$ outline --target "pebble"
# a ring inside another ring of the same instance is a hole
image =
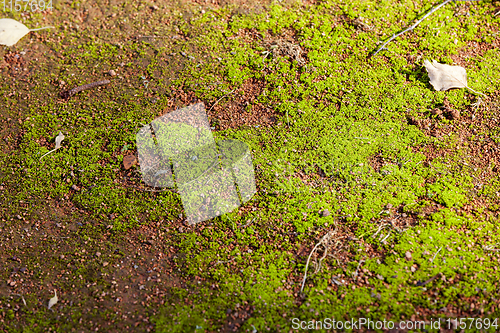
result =
[[[96,256],[99,257],[101,256],[101,253],[100,252],[96,252]]]
[[[328,209],[325,209],[322,213],[322,217],[326,217],[330,215],[330,213]]]
[[[116,72],[112,69],[107,73],[111,76],[116,76]]]
[[[405,254],[405,256],[408,261],[411,260],[412,260],[412,253],[409,251],[408,250]]]
[[[103,262],[103,267],[106,267],[109,263],[110,262]]]
[[[451,109],[453,110],[450,110],[450,113],[451,119],[455,120],[460,119],[460,111],[455,109]]]
[[[72,185],[71,188],[76,191],[79,191],[81,189],[76,185]]]
[[[128,155],[123,158],[123,165],[126,171],[127,170],[131,168],[131,167],[137,163],[137,159],[136,159],[135,155]]]

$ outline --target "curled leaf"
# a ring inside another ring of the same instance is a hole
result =
[[[44,29],[54,28],[50,26],[34,29],[29,29],[23,24],[15,20],[8,18],[0,19],[0,45],[4,45],[11,46],[15,44],[23,37],[31,31],[36,31]]]
[[[50,299],[48,305],[48,309],[52,309],[50,308],[55,305],[58,301],[57,293],[56,290],[54,290],[55,296]]]
[[[40,160],[45,156],[55,151],[60,148],[61,148],[61,142],[64,140],[65,136],[61,133],[63,132],[59,132],[59,133],[55,139],[55,148],[47,153],[40,157]]]
[[[426,59],[424,63],[430,79],[430,84],[438,91],[445,91],[452,88],[466,88],[478,94],[482,94],[474,90],[467,85],[467,76],[466,71],[463,67],[459,66],[452,66],[445,64],[441,64],[434,60],[432,63]]]
[[[61,131],[56,138],[55,141],[55,149],[59,149],[61,147],[61,143],[64,139],[65,137],[62,133]]]

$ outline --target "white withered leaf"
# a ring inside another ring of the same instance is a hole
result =
[[[40,160],[45,156],[55,151],[60,148],[61,148],[61,142],[64,140],[65,136],[61,133],[63,132],[59,132],[59,133],[55,139],[55,148],[47,153],[40,157]]]
[[[62,133],[61,131],[55,139],[55,149],[59,149],[61,147],[61,143],[64,139],[65,137]]]
[[[15,44],[23,37],[31,31],[36,31],[44,29],[53,28],[49,26],[36,29],[29,29],[23,24],[15,20],[8,18],[0,19],[0,45],[4,45],[11,46]]]
[[[424,63],[430,79],[430,84],[438,91],[445,91],[452,88],[467,88],[467,76],[466,71],[463,67],[459,66],[452,66],[438,63],[434,59],[432,63],[425,59]]]
[[[466,71],[463,67],[459,66],[453,66],[439,63],[435,60],[431,63],[427,60],[425,60],[424,63],[430,79],[430,84],[438,91],[445,91],[452,88],[466,88],[475,93],[484,96],[484,94],[478,92],[471,88],[467,85],[467,76]]]
[[[58,301],[57,293],[56,290],[54,290],[55,296],[50,299],[48,305],[48,309],[52,309],[50,308],[55,305]]]

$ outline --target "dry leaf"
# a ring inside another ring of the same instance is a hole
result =
[[[15,44],[23,37],[31,31],[36,31],[44,29],[53,28],[49,26],[35,29],[29,29],[23,24],[15,20],[8,18],[0,19],[0,45],[4,45],[11,46]]]
[[[65,137],[62,133],[61,131],[56,138],[55,141],[55,149],[58,149],[62,146],[60,146],[62,141],[63,141]]]
[[[431,63],[427,60],[425,60],[424,63],[430,79],[430,84],[438,91],[445,91],[452,88],[466,88],[478,94],[482,94],[474,90],[467,85],[467,76],[466,71],[463,67],[459,66],[452,66],[444,64],[439,63],[435,60]]]
[[[55,151],[60,148],[61,148],[61,142],[64,140],[65,136],[61,133],[63,132],[59,132],[59,133],[55,139],[55,148],[47,153],[40,157],[40,160],[45,156]]]
[[[431,85],[438,91],[445,91],[452,88],[467,88],[467,78],[466,71],[463,67],[457,66],[452,66],[444,64],[437,63],[434,59],[432,65],[428,60],[424,60],[424,66],[425,66],[429,76]]]
[[[128,155],[123,158],[123,164],[125,169],[127,170],[131,168],[131,167],[137,163],[137,159],[136,159],[135,155]]]
[[[56,290],[54,290],[55,296],[50,299],[48,305],[48,309],[52,309],[50,308],[55,305],[58,301],[57,293]]]

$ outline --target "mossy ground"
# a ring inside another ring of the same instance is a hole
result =
[[[466,317],[500,318],[499,291],[500,128],[498,94],[500,86],[499,20],[497,4],[483,1],[451,3],[387,46],[377,57],[367,57],[382,42],[435,4],[429,1],[368,1],[314,2],[230,3],[220,6],[164,2],[75,1],[70,5],[56,2],[53,13],[7,14],[32,28],[49,22],[57,28],[29,34],[14,47],[2,48],[2,121],[0,165],[1,261],[6,263],[0,271],[0,327],[7,332],[155,330],[159,332],[290,331],[296,318],[309,324],[311,320],[366,318],[373,320],[431,320]],[[237,211],[191,227],[183,224],[181,200],[174,191],[152,192],[143,187],[137,165],[126,171],[122,165],[124,155],[135,154],[135,135],[139,128],[164,113],[197,101],[205,101],[216,139],[237,139],[251,146],[259,193]],[[439,93],[432,88],[422,64],[425,58],[466,67],[470,87],[485,94],[478,106],[478,96],[463,88]],[[105,78],[110,68],[117,72],[109,86],[83,92],[66,101],[59,97],[59,91]],[[333,232],[327,255],[315,273],[315,264],[325,252],[321,246],[310,263],[304,289],[300,291],[308,255],[327,232]],[[39,159],[52,148],[60,130],[66,137],[60,150]],[[61,301],[51,311],[45,307],[55,288]],[[459,111],[460,117],[448,117],[449,110]],[[443,108],[446,117],[431,112]]]

